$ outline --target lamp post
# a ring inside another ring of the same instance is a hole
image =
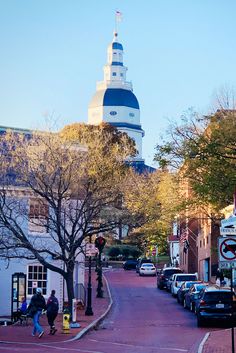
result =
[[[92,292],[91,275],[91,267],[92,263],[91,254],[91,248],[90,250],[89,257],[89,261],[88,278],[87,296],[87,305],[85,313],[85,315],[90,316],[94,315],[93,314],[92,305]],[[89,238],[90,246],[91,244],[91,236],[90,234]]]
[[[99,251],[98,257],[97,274],[97,279],[98,283],[97,290],[97,297],[99,298],[103,298],[103,293],[102,286],[103,288],[102,277],[102,266],[101,257],[102,251],[106,243],[106,239],[101,236],[100,236],[95,239],[95,247],[97,247]]]

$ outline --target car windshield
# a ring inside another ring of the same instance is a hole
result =
[[[204,298],[205,301],[209,302],[222,301],[227,302],[231,301],[231,292],[207,292],[209,293],[205,293]]]
[[[195,289],[196,287],[196,291],[200,291],[202,289],[206,287],[206,285],[202,284],[198,284],[200,285],[196,285]]]
[[[150,263],[153,261],[150,259],[143,259],[139,260],[140,265],[141,264],[146,263]]]
[[[190,288],[192,286],[193,282],[186,282],[185,285],[186,288]]]
[[[177,275],[176,277],[176,281],[187,281],[196,280],[196,275]]]
[[[177,273],[181,273],[183,272],[179,269],[169,269],[167,270],[168,269],[164,270],[164,274],[167,276],[171,276],[173,274]]]

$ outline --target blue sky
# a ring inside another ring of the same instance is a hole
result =
[[[27,128],[37,128],[45,125],[45,115],[53,116],[59,127],[74,122],[87,122],[87,107],[95,91],[96,81],[102,80],[107,48],[113,37],[115,9],[123,12],[123,20],[119,25],[119,39],[124,48],[124,64],[128,67],[127,80],[133,83],[134,92],[139,100],[141,111],[141,121],[145,134],[143,141],[143,155],[147,163],[153,165],[154,148],[161,134],[163,135],[171,120],[177,120],[184,111],[191,107],[202,113],[207,113],[211,107],[213,94],[224,86],[236,87],[236,0],[149,0],[145,1],[131,0],[85,0],[0,0],[0,125]]]

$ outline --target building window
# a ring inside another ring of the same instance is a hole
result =
[[[38,287],[42,288],[43,294],[46,295],[47,289],[47,270],[44,266],[40,265],[31,265],[29,266],[28,267],[28,274],[27,279],[28,277],[27,286],[27,293],[28,295],[32,295],[34,294],[37,287]]]
[[[207,235],[206,239],[207,245],[208,243],[208,237]]]
[[[123,77],[123,73],[120,73],[120,76]]]
[[[202,241],[200,239],[200,249],[202,246]]]
[[[33,198],[29,199],[29,232],[32,233],[46,233],[48,232],[48,228],[49,208],[47,204],[46,204],[44,200],[36,198]]]
[[[114,72],[113,71],[112,76],[116,76],[116,72]]]

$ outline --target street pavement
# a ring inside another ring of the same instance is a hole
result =
[[[23,325],[19,325],[0,326],[0,352],[18,352],[17,348],[22,344],[26,344],[32,345],[40,343],[40,345],[45,346],[55,343],[64,345],[67,342],[78,340],[82,337],[89,331],[96,328],[99,324],[106,316],[110,310],[112,305],[112,300],[109,287],[105,278],[104,281],[104,298],[96,298],[96,283],[95,276],[93,276],[92,281],[93,288],[92,297],[92,305],[94,316],[85,316],[85,310],[78,310],[77,321],[81,326],[78,328],[70,329],[70,333],[64,334],[62,328],[62,314],[58,315],[56,321],[57,333],[53,336],[48,334],[49,332],[49,328],[45,315],[40,319],[45,333],[42,338],[34,337],[31,336],[32,328],[32,323],[30,322],[27,326]],[[232,347],[232,329],[217,329],[206,333],[198,346],[194,347],[194,352],[191,349],[191,353],[230,353],[233,352]],[[201,330],[197,326],[195,330]],[[167,348],[164,352],[169,353]],[[235,343],[236,341],[236,333],[235,335]],[[107,271],[113,271],[111,269]]]

